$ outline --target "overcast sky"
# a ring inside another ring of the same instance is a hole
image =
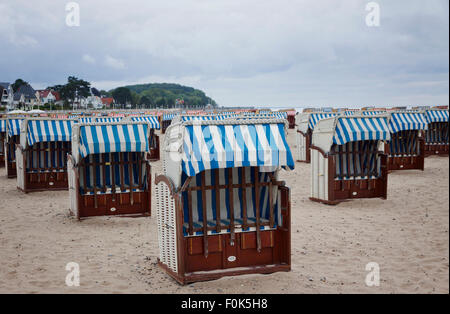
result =
[[[66,23],[66,5],[69,1],[55,0],[0,0],[0,81],[14,81],[17,77],[28,81],[36,88],[44,88],[50,85],[65,83],[70,74],[89,81],[98,89],[110,89],[127,84],[158,82],[175,82],[201,89],[221,105],[316,106],[334,106],[442,104],[449,105],[449,0],[379,0],[380,12],[380,27],[366,26],[366,4],[371,1],[357,0],[161,0],[99,0],[79,0],[80,14],[80,27],[69,27]]]

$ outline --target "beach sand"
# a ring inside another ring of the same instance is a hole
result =
[[[234,293],[449,293],[449,159],[445,157],[428,157],[425,162],[425,171],[410,171],[394,172],[389,175],[388,200],[372,199],[347,201],[336,206],[328,206],[309,201],[310,179],[310,165],[297,162],[293,172],[282,172],[280,176],[291,189],[292,213],[292,271],[263,275],[246,275],[181,286],[164,273],[156,264],[159,253],[154,200],[152,217],[140,218],[101,217],[78,221],[68,214],[68,192],[41,192],[25,194],[16,190],[16,179],[6,179],[4,167],[0,172],[0,293]],[[80,287],[68,287],[65,283],[68,262],[77,262],[80,266]],[[368,262],[377,262],[380,268],[380,286],[368,287],[365,283]],[[289,140],[293,153],[295,150],[295,132],[289,129]],[[161,172],[161,161],[153,164],[153,175]]]

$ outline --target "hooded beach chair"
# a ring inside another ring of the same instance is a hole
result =
[[[8,118],[6,124],[7,129],[4,148],[5,158],[5,163],[6,173],[8,178],[16,178],[17,173],[16,164],[16,146],[20,141],[20,130],[21,124],[24,118]]]
[[[280,168],[293,169],[294,164],[286,138],[287,121],[283,119],[229,119],[231,120],[183,121],[172,124],[167,130],[163,145],[164,157],[164,174],[156,177],[157,220],[160,252],[159,265],[171,276],[181,284],[219,278],[224,276],[255,273],[270,273],[280,271],[289,271],[291,266],[290,253],[290,190],[278,177]]]
[[[110,215],[135,216],[150,215],[151,205],[151,168],[146,156],[149,150],[148,142],[150,127],[148,123],[144,122],[120,121],[122,122],[84,123],[74,124],[72,131],[72,154],[68,156],[68,166],[70,205],[71,212],[79,219],[84,217]]]
[[[176,115],[175,113],[165,113],[162,115],[161,130],[162,134],[165,134],[166,130],[170,125],[173,119]]]
[[[387,181],[388,177],[387,164],[387,155],[380,150],[383,141],[390,141],[390,133],[388,125],[388,116],[368,116],[338,116],[319,121],[315,127],[312,137],[311,154],[311,200],[329,204],[336,204],[345,199],[366,198],[387,198]]]
[[[296,118],[297,132],[296,140],[297,144],[297,156],[296,161],[301,162],[310,163],[311,159],[310,147],[311,147],[312,134],[315,126],[320,120],[336,116],[337,113],[311,112],[298,114]]]
[[[425,134],[425,156],[435,155],[448,156],[449,154],[449,110],[434,109],[430,109],[425,112],[428,125],[428,129]]]
[[[23,120],[21,125],[20,142],[16,147],[17,188],[25,192],[52,190],[64,190],[68,188],[67,169],[67,155],[71,150],[71,133],[74,120],[62,119],[38,118],[28,118]]]
[[[156,161],[160,160],[160,139],[158,135],[157,135],[155,131],[160,129],[161,127],[160,123],[157,116],[139,116],[137,117],[131,117],[132,122],[133,121],[143,121],[148,123],[150,128],[149,137],[149,155],[148,159],[151,161]]]
[[[390,113],[389,126],[391,139],[385,143],[385,152],[388,156],[388,170],[402,170],[411,169],[424,170],[424,162],[425,152],[424,145],[425,143],[421,133],[425,132],[428,128],[428,124],[425,116],[423,112],[401,111],[403,112],[394,112]]]

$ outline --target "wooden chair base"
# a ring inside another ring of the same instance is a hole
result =
[[[112,215],[117,216],[151,216],[151,195],[149,191],[145,192],[133,192],[133,196],[129,193],[103,194],[97,194],[97,196],[91,195],[79,195],[79,211],[78,218]]]
[[[32,192],[45,191],[49,191],[68,190],[68,185],[67,172],[60,172],[56,173],[25,173],[25,189],[18,188],[22,191],[26,193]]]
[[[434,155],[446,157],[450,156],[449,155],[449,146],[448,144],[436,145],[425,144],[425,151],[424,153],[425,157],[431,156]]]
[[[281,271],[290,271],[291,267],[290,264],[289,231],[285,231],[279,229],[273,230],[261,231],[261,248],[260,252],[257,251],[256,232],[236,233],[234,245],[230,244],[230,234],[225,234],[208,236],[208,255],[204,256],[203,245],[204,238],[201,236],[183,238],[183,245],[185,249],[184,258],[185,262],[184,267],[184,272],[175,273],[165,265],[159,262],[159,265],[180,284],[184,284],[201,281],[214,280],[226,276],[232,276],[244,274],[266,274]]]
[[[388,171],[401,170],[424,170],[424,156],[417,156],[403,157],[389,156],[388,159]]]
[[[329,191],[330,198],[327,200],[310,197],[310,200],[313,201],[318,202],[329,205],[336,205],[345,200],[368,198],[376,198],[387,199],[387,183],[385,179],[380,178],[376,179],[340,180],[335,180],[334,185],[334,190],[330,193]]]
[[[7,178],[16,178],[17,176],[16,162],[15,161],[13,162],[9,162],[6,164],[6,168]]]

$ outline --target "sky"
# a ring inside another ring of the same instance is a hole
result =
[[[74,76],[90,81],[95,88],[107,90],[130,84],[158,82],[178,83],[200,89],[222,106],[266,106],[275,107],[336,106],[346,107],[412,105],[449,105],[449,0],[374,0],[380,11],[375,10],[364,0],[146,0],[95,0],[77,0],[78,11],[66,0],[0,0],[0,82],[12,82],[21,77],[36,89],[67,82],[67,76]],[[373,17],[379,12],[379,24]]]

